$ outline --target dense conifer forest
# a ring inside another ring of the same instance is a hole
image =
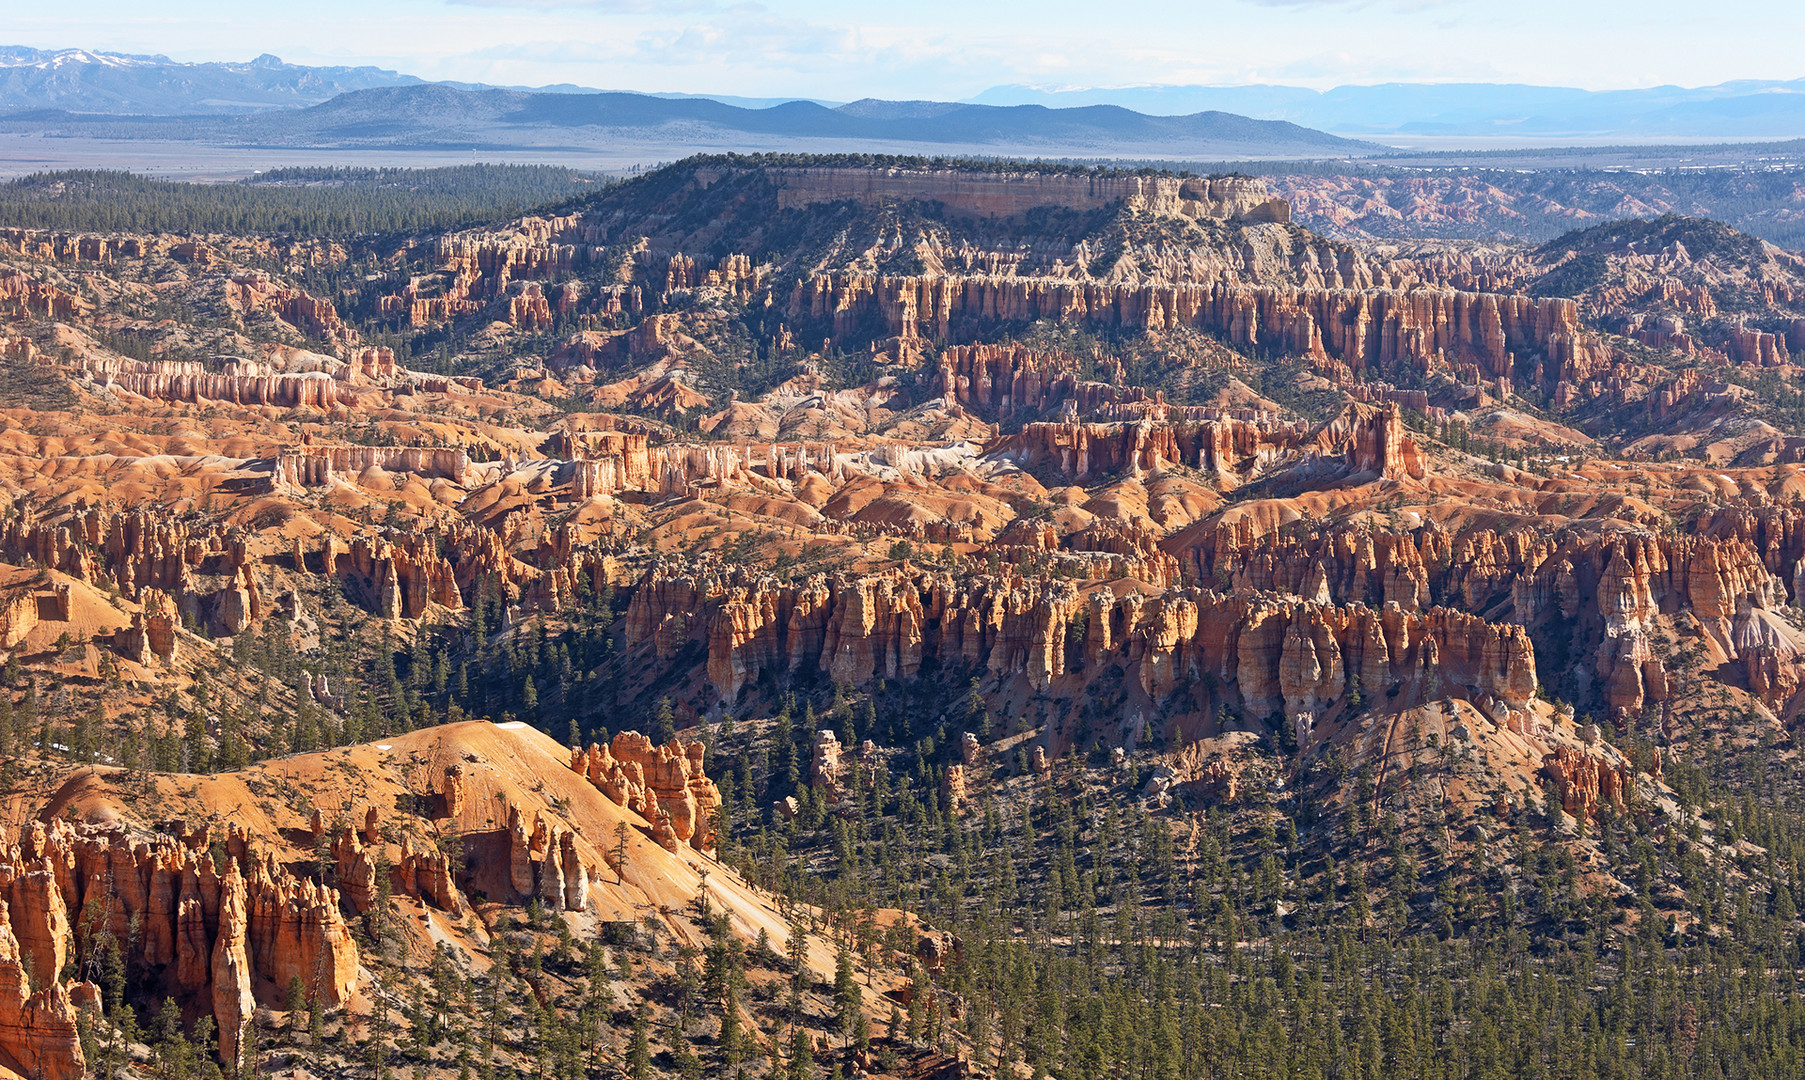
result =
[[[276,169],[232,183],[202,184],[159,180],[120,171],[78,170],[33,174],[0,186],[0,225],[73,231],[106,231],[260,234],[316,237],[448,229],[506,218],[592,193],[608,182],[603,177],[554,166],[480,164],[429,169],[308,167]]]

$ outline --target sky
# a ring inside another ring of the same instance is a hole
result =
[[[914,0],[876,4],[844,0],[330,0],[262,7],[239,0],[71,0],[49,5],[6,0],[0,44],[162,54],[183,61],[244,60],[270,52],[292,63],[374,65],[428,78],[532,86],[566,83],[606,89],[850,100],[862,97],[956,100],[1005,83],[1054,88],[1273,83],[1314,87],[1391,82],[1516,82],[1597,90],[1805,77],[1805,4],[1775,0],[1601,2],[1588,0],[1137,0],[1133,3],[1000,0]]]

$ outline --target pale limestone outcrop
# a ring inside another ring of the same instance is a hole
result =
[[[507,827],[509,860],[509,881],[518,897],[529,898],[534,894],[534,877],[531,844],[531,835],[528,831],[522,814],[517,807],[509,806]]]
[[[1111,176],[1048,173],[982,172],[925,168],[791,167],[762,170],[776,187],[779,207],[792,208],[851,199],[874,204],[919,201],[938,203],[953,214],[1008,219],[1038,208],[1049,207],[1088,212],[1124,204],[1152,212],[1190,217],[1288,223],[1290,205],[1270,194],[1260,179],[1238,176],[1199,177]]]

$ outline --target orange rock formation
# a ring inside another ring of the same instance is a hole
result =
[[[674,850],[677,843],[687,843],[698,851],[712,852],[715,846],[714,819],[720,805],[720,792],[704,772],[702,743],[678,744],[658,747],[638,732],[621,732],[606,746],[591,745],[587,750],[571,748],[571,765],[618,805],[630,808],[657,826],[668,828],[666,847]]]

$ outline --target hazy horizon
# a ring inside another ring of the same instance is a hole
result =
[[[1665,89],[1696,91],[1744,83],[1805,82],[1805,74],[1767,78],[1743,77],[1712,83],[1651,83],[1643,86],[1585,87],[1575,82],[1549,83],[1461,78],[1391,79],[1347,82],[1314,87],[1303,81],[1267,81],[1192,83],[1148,81],[1101,84],[1064,83],[1052,80],[999,82],[957,97],[882,98],[886,100],[923,100],[996,104],[1013,92],[1045,96],[1071,96],[1075,108],[1104,96],[1193,91],[1280,89],[1329,94],[1342,90],[1396,87],[1448,87],[1465,86],[1506,87],[1596,94]],[[50,53],[84,52],[97,55],[157,58],[180,64],[248,65],[268,55],[286,64],[310,67],[364,67],[418,80],[536,91],[626,92],[656,96],[694,96],[727,101],[760,102],[813,101],[830,107],[878,95],[829,97],[797,93],[751,94],[728,90],[574,83],[569,81],[511,82],[428,76],[407,68],[350,60],[306,60],[268,50],[252,55],[175,56],[166,51],[136,51],[98,47],[82,43],[45,44],[0,40],[0,48],[12,46]],[[1136,111],[1155,111],[1134,104]]]
[[[1319,90],[1398,83],[1504,83],[1589,90],[1702,87],[1740,80],[1793,80],[1805,74],[1796,52],[1805,18],[1797,8],[1756,0],[1733,0],[1706,11],[1666,0],[1644,6],[1633,18],[1541,0],[1501,8],[1459,0],[1239,0],[1202,7],[1155,0],[1099,26],[1091,10],[1007,2],[973,7],[933,0],[904,9],[805,0],[729,4],[715,0],[404,0],[380,6],[321,0],[304,20],[245,17],[244,9],[210,0],[179,0],[150,9],[118,0],[80,0],[14,15],[7,44],[160,55],[182,62],[244,62],[266,52],[296,64],[382,67],[424,79],[529,86],[570,84],[601,89],[767,98],[964,100],[1012,84],[1048,90],[1283,85]]]

